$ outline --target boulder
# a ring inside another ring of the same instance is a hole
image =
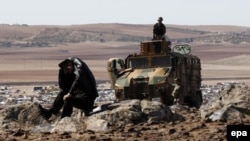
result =
[[[250,90],[248,86],[240,84],[233,84],[231,85],[227,85],[220,91],[218,96],[216,96],[212,99],[209,100],[208,104],[204,105],[202,105],[200,109],[202,118],[207,119],[214,121],[221,120],[237,120],[237,122],[241,122],[245,114],[250,114],[250,108],[249,110],[250,104],[250,100],[249,102],[250,96]]]
[[[98,131],[102,131],[107,130],[110,126],[115,127],[123,127],[129,124],[137,124],[143,122],[159,122],[163,121],[167,122],[173,120],[173,117],[176,117],[169,108],[160,102],[143,100],[130,100],[122,101],[118,103],[112,103],[101,105],[95,109],[93,111],[90,116],[77,116],[81,111],[75,108],[71,117],[66,117],[61,120],[59,114],[54,118],[50,121],[45,120],[40,114],[39,111],[38,104],[34,103],[30,104],[24,104],[12,106],[2,111],[0,116],[3,120],[2,129],[6,127],[13,128],[9,126],[14,122],[16,123],[15,127],[24,129],[28,129],[34,132],[77,132],[87,130]]]

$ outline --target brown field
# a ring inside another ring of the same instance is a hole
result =
[[[46,47],[38,48],[34,47],[30,48],[19,47],[5,48],[0,48],[0,83],[25,82],[38,82],[57,81],[58,63],[69,56],[75,56],[84,60],[93,72],[97,80],[108,80],[108,75],[106,69],[107,60],[112,57],[119,57],[124,58],[131,53],[139,53],[139,43],[131,42],[106,42],[102,43],[96,42],[80,42],[82,43],[68,44],[58,44],[54,47]],[[208,80],[205,78],[231,78],[224,81],[238,81],[237,77],[250,77],[250,62],[248,61],[250,58],[250,53],[249,44],[242,44],[236,45],[225,43],[215,44],[193,43],[192,45],[192,54],[201,58],[202,64],[202,71],[203,83],[215,83],[219,80]],[[76,25],[64,28],[80,28],[95,31],[101,31],[103,32],[113,30],[116,32],[131,35],[136,35],[151,36],[152,29],[151,25],[130,25],[116,24],[112,26],[103,28],[101,23],[93,28],[92,25]],[[201,30],[226,32],[246,30],[246,27],[228,26],[181,26],[190,29],[197,29]],[[42,30],[42,26],[37,26],[31,31],[27,30],[27,34],[38,32]],[[169,31],[168,34],[169,37],[177,36],[181,37],[186,35]],[[1,26],[1,30],[6,29],[6,33],[11,34],[9,26]],[[12,31],[23,33],[26,27],[20,29],[18,28]],[[239,80],[248,82],[249,80]],[[5,36],[5,34],[1,34],[0,36]],[[174,26],[173,24],[168,26]]]
[[[136,45],[132,44],[131,48],[129,43],[79,43],[81,44],[64,45],[59,47],[45,48],[9,48],[11,49],[4,48],[0,48],[1,55],[0,58],[0,64],[1,66],[0,71],[1,83],[8,82],[29,82],[57,81],[58,65],[62,60],[70,56],[75,56],[80,58],[84,60],[93,72],[97,80],[109,80],[106,71],[106,66],[107,60],[111,57],[126,57],[127,54],[131,52],[137,51]],[[67,50],[67,52],[60,52],[63,50]]]

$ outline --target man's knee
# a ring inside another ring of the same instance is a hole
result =
[[[61,91],[60,90],[58,94],[61,98],[62,97],[68,93],[62,90]]]
[[[74,99],[73,97],[69,97],[63,101],[65,102],[63,103],[68,104],[74,102],[73,98]]]

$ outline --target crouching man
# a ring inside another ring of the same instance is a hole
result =
[[[83,110],[85,114],[85,116],[89,114],[90,111],[92,111],[96,97],[98,97],[98,95],[96,87],[96,82],[94,77],[92,73],[88,67],[83,61],[78,58],[71,57],[67,59],[66,59],[59,64],[59,76],[58,80],[60,91],[49,109],[46,109],[39,105],[40,112],[42,116],[48,119],[50,118],[52,114],[56,114],[63,108],[61,116],[61,118],[68,117],[70,117],[72,113],[73,109],[73,107]]]

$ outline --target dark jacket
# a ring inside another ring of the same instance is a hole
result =
[[[166,33],[166,29],[165,25],[161,23],[161,24],[156,23],[154,26],[153,31],[154,36],[158,36],[156,35],[161,36],[162,36]]]
[[[96,87],[96,81],[91,71],[88,67],[83,61],[78,58],[69,58],[67,59],[66,59],[59,64],[60,69],[59,70],[59,85],[60,89],[61,89],[67,93],[70,93],[71,95],[75,95],[79,93],[83,93],[84,92],[87,97],[94,98],[98,97],[98,93]],[[66,61],[70,61],[69,60],[73,62],[74,68],[74,73],[70,74],[64,74],[63,70],[63,66]]]

